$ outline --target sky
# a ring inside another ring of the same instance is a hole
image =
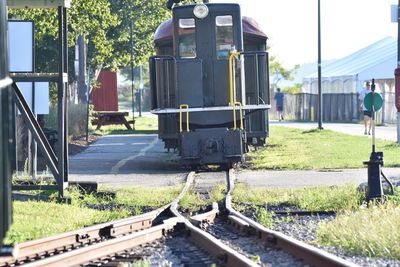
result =
[[[212,0],[211,3],[224,2],[241,4],[242,15],[254,18],[268,36],[271,54],[276,56],[285,67],[290,68],[297,64],[302,64],[318,61],[317,9],[318,0]],[[328,60],[341,58],[388,36],[397,36],[397,23],[391,23],[391,5],[397,5],[397,0],[320,0],[321,4],[321,54],[322,60]]]

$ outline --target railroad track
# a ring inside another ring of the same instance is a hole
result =
[[[171,203],[151,212],[142,215],[89,227],[59,235],[23,243],[16,246],[17,254],[15,258],[0,258],[0,266],[101,266],[116,266],[114,262],[127,261],[138,257],[136,248],[140,246],[144,248],[156,240],[166,243],[171,239],[174,245],[181,244],[181,258],[186,258],[186,264],[208,265],[214,263],[219,266],[265,266],[271,262],[256,258],[245,251],[243,243],[236,243],[236,247],[226,242],[220,232],[231,231],[239,232],[235,236],[235,240],[246,239],[246,247],[250,242],[250,238],[259,251],[265,250],[293,255],[293,263],[299,266],[356,266],[356,265],[326,252],[296,240],[283,234],[266,228],[233,209],[231,203],[231,194],[234,188],[234,172],[231,168],[227,176],[228,191],[225,202],[224,213],[220,212],[218,206],[215,202],[211,211],[186,218],[179,210],[179,202],[189,189],[193,187],[196,173],[192,172],[188,174],[185,186],[179,196]],[[272,257],[277,254],[270,254],[266,257]],[[210,225],[216,225],[212,231]],[[292,257],[286,254],[285,259]],[[226,230],[228,223],[230,230]],[[227,236],[234,236],[230,232]],[[257,252],[259,256],[262,252]]]

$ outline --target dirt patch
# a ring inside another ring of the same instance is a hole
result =
[[[86,141],[86,136],[82,136],[70,141],[68,145],[69,155],[74,155],[79,153],[83,151],[87,148],[89,147],[89,145],[93,143],[103,135],[94,134],[90,134],[88,137],[88,141]]]

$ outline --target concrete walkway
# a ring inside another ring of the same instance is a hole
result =
[[[110,135],[101,138],[83,152],[70,157],[70,181],[90,181],[105,185],[114,186],[163,186],[176,185],[182,183],[185,177],[186,170],[179,165],[176,154],[166,152],[163,144],[154,133],[150,135]],[[296,187],[324,185],[326,186],[349,183],[359,184],[367,181],[367,168],[354,169],[321,171],[316,170],[306,171],[273,171],[269,170],[263,171],[240,170],[237,176],[239,181],[247,184],[252,187]],[[363,125],[356,124],[325,123],[323,128],[354,135],[363,135]],[[377,127],[376,133],[379,138],[390,140],[396,140],[396,127]],[[271,121],[271,125],[279,125],[307,129],[317,128],[317,124],[313,123],[281,122]],[[386,176],[394,180],[400,180],[400,168],[382,168]]]

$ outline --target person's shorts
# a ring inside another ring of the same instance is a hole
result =
[[[372,116],[372,112],[370,111],[363,111],[364,116],[367,116],[371,118]]]
[[[276,109],[278,111],[283,111],[283,106],[277,106]]]

